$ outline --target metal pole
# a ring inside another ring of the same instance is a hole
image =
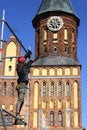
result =
[[[0,41],[1,39],[0,44],[0,49],[2,49],[2,46],[4,34],[4,22],[3,22],[5,19],[5,10],[3,10],[2,22],[1,33],[1,37]],[[0,52],[0,61],[1,59],[1,53],[3,52]]]
[[[29,114],[29,87],[30,89],[29,84],[28,82],[27,88],[26,92],[27,90],[26,97],[26,121],[27,125],[26,126],[26,130],[28,130],[28,126]],[[30,75],[29,76],[30,78]]]
[[[5,10],[3,10],[2,22],[1,35],[1,40],[0,44],[1,44],[0,48],[2,48],[3,39],[4,35],[4,26],[5,14]]]
[[[23,48],[26,53],[27,53],[27,51],[17,36],[14,32],[9,25],[6,20],[2,20],[6,25],[15,37],[20,44],[22,48]]]
[[[6,126],[5,117],[4,116],[2,107],[0,105],[0,111],[3,123],[4,129],[5,130],[7,130]]]

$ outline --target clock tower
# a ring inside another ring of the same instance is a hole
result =
[[[29,114],[30,112],[29,119],[29,127],[30,129],[49,128],[49,130],[55,130],[53,129],[60,130],[58,129],[66,130],[64,129],[75,130],[83,130],[82,126],[81,97],[81,91],[80,74],[81,66],[78,60],[77,53],[77,43],[78,29],[79,23],[80,21],[73,8],[69,0],[42,0],[41,4],[37,13],[32,22],[35,29],[35,60],[32,65],[31,69],[30,78],[30,101]]]
[[[42,1],[41,5],[38,11],[36,16],[33,20],[33,25],[35,29],[36,33],[36,59],[38,58],[52,56],[63,57],[67,57],[72,58],[76,60],[77,60],[77,36],[79,23],[79,19],[75,13],[70,3],[70,1],[66,0],[65,1],[57,0],[47,0],[45,1],[46,0]]]

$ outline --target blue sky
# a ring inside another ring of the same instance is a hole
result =
[[[33,53],[33,58],[34,56],[35,38],[35,34],[34,29],[32,25],[32,20],[36,14],[36,13],[41,2],[41,0],[6,0],[0,0],[0,20],[2,17],[2,12],[4,8],[6,12],[5,18],[6,20],[14,31],[25,47],[26,49],[30,47]],[[80,25],[78,29],[78,58],[82,66],[81,71],[81,87],[82,93],[81,91],[82,99],[82,119],[83,127],[87,129],[87,94],[87,61],[85,59],[87,55],[86,53],[87,49],[87,14],[87,1],[85,0],[71,0],[72,5],[77,15],[80,19]],[[8,41],[9,40],[9,36],[12,35],[10,31],[8,30],[6,26],[5,25],[4,34],[4,40]],[[1,31],[1,22],[0,24],[0,33]]]

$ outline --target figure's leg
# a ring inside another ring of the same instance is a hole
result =
[[[16,106],[16,117],[17,115],[20,119],[20,112],[22,107],[24,103],[25,90],[25,88],[23,88],[19,90],[18,93],[18,100]],[[15,124],[19,123],[20,122],[16,119],[14,123]]]
[[[22,90],[18,92],[18,100],[16,106],[16,115],[19,115],[24,102],[24,96],[25,94]]]

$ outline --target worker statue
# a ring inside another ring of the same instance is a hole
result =
[[[33,62],[31,56],[32,58],[32,53],[29,49],[28,52],[24,55],[26,56],[21,56],[18,58],[18,62],[16,66],[16,70],[18,75],[17,85],[16,89],[18,94],[18,98],[16,106],[16,116],[20,118],[21,118],[20,113],[22,107],[24,103],[24,99],[26,90],[28,84],[29,78],[28,80],[28,76],[32,62]],[[15,119],[14,125],[15,124],[19,124],[20,123],[19,120]],[[29,59],[29,61],[25,61],[27,60],[28,57]]]

